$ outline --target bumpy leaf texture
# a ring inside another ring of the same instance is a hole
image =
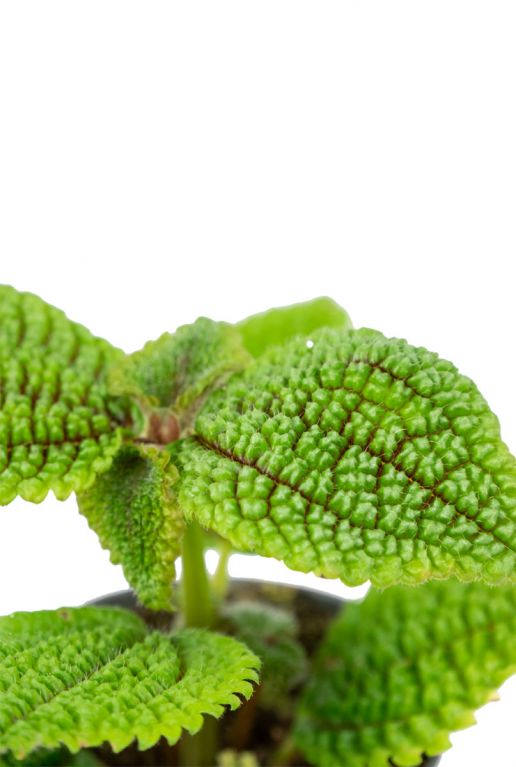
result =
[[[420,764],[423,753],[431,755],[440,753],[449,747],[448,733],[474,723],[473,711],[488,701],[496,689],[516,668],[516,589],[507,585],[494,589],[482,584],[466,584],[451,581],[444,583],[433,582],[416,589],[400,586],[382,593],[371,591],[363,604],[347,606],[331,628],[320,650],[316,665],[301,702],[294,733],[296,742],[309,760],[321,767],[333,767],[339,763],[349,767],[387,767],[392,764],[408,767]]]
[[[152,437],[160,418],[166,424],[165,415],[168,411],[177,418],[176,434],[172,429],[166,442],[175,439],[189,427],[193,416],[207,394],[212,388],[222,385],[233,372],[243,369],[249,357],[242,345],[239,332],[232,326],[222,322],[215,322],[206,318],[199,318],[195,323],[180,327],[175,333],[165,333],[157,340],[148,342],[142,349],[124,358],[109,374],[110,391],[116,394],[132,396],[138,401],[147,417],[147,431]]]
[[[110,392],[135,398],[144,415],[140,444],[122,448],[117,455],[111,469],[97,479],[92,487],[78,496],[79,506],[105,547],[110,549],[112,562],[123,564],[125,575],[143,604],[154,609],[171,609],[172,583],[175,573],[174,562],[180,551],[183,529],[183,517],[172,488],[178,474],[168,452],[155,450],[144,442],[168,443],[191,432],[196,412],[213,389],[222,386],[233,373],[241,369],[252,360],[244,346],[256,347],[280,342],[290,335],[310,330],[322,323],[348,327],[349,319],[344,311],[328,299],[318,299],[306,304],[275,310],[249,318],[236,327],[202,318],[146,344],[144,348],[120,360],[109,372]]]
[[[142,603],[153,609],[172,609],[172,584],[175,573],[175,560],[180,553],[184,522],[183,514],[174,498],[173,485],[177,477],[177,469],[170,460],[170,454],[152,447],[152,443],[165,444],[188,432],[195,412],[213,387],[220,386],[234,372],[241,369],[249,357],[242,345],[239,332],[229,325],[201,318],[194,323],[181,327],[174,334],[166,333],[157,340],[147,343],[143,349],[123,358],[111,369],[108,377],[111,393],[133,397],[144,416],[138,444],[124,446],[118,453],[110,470],[98,478],[88,490],[78,495],[79,507],[99,536],[103,546],[111,550],[111,561],[123,564],[125,575]]]
[[[102,545],[111,551],[111,561],[116,564],[121,563],[128,581],[136,592],[142,604],[154,610],[170,610],[172,605],[173,582],[175,578],[175,560],[180,554],[184,523],[183,514],[178,508],[173,489],[173,485],[177,478],[177,470],[170,462],[169,453],[144,445],[126,445],[119,450],[110,469],[96,480],[90,489],[78,495],[79,508],[98,535]]]
[[[413,583],[455,575],[464,580],[484,579],[493,583],[516,579],[516,461],[500,438],[499,423],[471,380],[459,374],[454,366],[431,352],[369,330],[347,331],[324,329],[314,332],[308,342],[299,338],[266,353],[208,399],[195,422],[196,435],[170,448],[181,468],[179,499],[184,511],[232,542],[236,547],[280,559],[292,568],[342,578],[347,584],[358,584],[369,578],[379,587],[399,582]]]
[[[136,738],[141,749],[150,748],[163,736],[172,744],[178,740],[184,728],[193,734],[201,728],[204,714],[220,717],[226,706],[235,708],[252,693],[252,682],[256,681],[259,661],[243,644],[229,637],[195,629],[185,629],[174,634],[148,633],[146,626],[136,615],[122,610],[102,608],[73,608],[52,612],[18,614],[0,619],[0,752],[10,752],[19,759],[36,748],[53,748],[63,745],[72,752],[106,742],[119,752]]]
[[[130,409],[126,401],[108,396],[105,385],[105,372],[110,365],[124,355],[105,341],[95,337],[82,326],[67,319],[66,315],[30,293],[21,293],[8,286],[0,286],[0,505],[9,504],[17,494],[30,501],[40,502],[51,489],[59,499],[64,499],[73,491],[84,489],[91,483],[96,474],[106,470],[120,444],[123,426],[131,420]]]

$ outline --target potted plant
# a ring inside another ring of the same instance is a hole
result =
[[[51,490],[61,500],[76,492],[80,509],[134,589],[140,608],[93,606],[16,614],[0,618],[0,764],[308,765],[360,767],[413,767],[448,748],[448,732],[471,724],[474,712],[516,667],[516,461],[500,439],[499,424],[473,382],[435,354],[369,329],[353,330],[347,314],[328,298],[268,312],[232,325],[201,318],[127,356],[35,296],[2,285],[0,295],[0,503],[5,506],[17,496],[40,503]],[[358,584],[369,579],[374,585],[365,600],[339,611],[320,600],[247,584],[243,590],[228,585],[226,563],[233,549],[278,558],[294,569]],[[213,578],[205,571],[205,547],[218,547],[220,562]],[[180,556],[182,569],[177,587],[175,566]]]

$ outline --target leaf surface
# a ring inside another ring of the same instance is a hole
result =
[[[248,360],[248,356],[242,346],[240,335],[236,329],[227,323],[213,321],[206,318],[199,318],[196,322],[181,327],[174,333],[165,333],[158,340],[148,342],[142,349],[124,358],[110,373],[110,389],[113,393],[131,396],[138,400],[148,420],[146,429],[152,440],[161,416],[162,424],[167,424],[166,413],[173,414],[177,422],[175,426],[169,421],[169,435],[160,440],[164,443],[172,441],[189,428],[192,419],[207,393],[213,388],[222,384],[233,372],[241,370]]]
[[[91,527],[98,534],[102,545],[111,551],[111,562],[122,564],[126,578],[135,591],[142,604],[154,610],[172,610],[172,589],[175,576],[175,560],[180,555],[184,523],[183,514],[178,508],[172,486],[177,478],[177,469],[171,463],[169,453],[144,445],[124,446],[117,454],[110,469],[95,480],[93,486],[78,496],[79,509],[86,517]]]
[[[164,736],[170,744],[177,742],[184,728],[193,734],[201,728],[204,715],[221,716],[225,706],[235,708],[252,693],[252,682],[256,681],[259,661],[243,644],[229,637],[195,629],[185,629],[174,634],[148,633],[145,625],[136,615],[122,610],[91,607],[10,616],[0,619],[0,752],[10,752],[19,759],[37,748],[53,749],[62,745],[73,752],[107,742],[118,752],[137,739],[140,749],[149,748]]]
[[[96,474],[106,470],[120,444],[123,427],[132,420],[128,402],[108,396],[105,384],[106,370],[113,362],[122,358],[124,354],[105,341],[95,337],[82,326],[69,320],[64,313],[31,294],[19,292],[8,286],[0,286],[0,505],[9,504],[17,494],[30,501],[40,502],[51,489],[60,500],[88,486]]]
[[[181,470],[179,497],[185,512],[241,549],[278,558],[292,568],[340,578],[352,586],[370,578],[375,585],[384,586],[400,582],[412,583],[455,575],[464,580],[482,579],[492,583],[516,579],[516,461],[500,438],[499,422],[471,380],[460,374],[452,364],[429,352],[371,330],[346,331],[326,329],[312,333],[312,346],[300,338],[271,350],[211,396],[195,421],[196,436],[171,447]]]
[[[343,329],[352,329],[351,321],[346,311],[330,298],[321,297],[314,300],[284,307],[275,308],[249,317],[239,322],[236,326],[241,334],[245,347],[253,356],[258,357],[271,347],[281,345],[295,336],[302,336],[306,338],[314,331],[322,327],[331,327]]]
[[[466,584],[450,581],[445,583],[433,582],[416,589],[400,586],[381,592],[371,591],[363,603],[347,605],[332,626],[321,647],[313,673],[302,697],[294,732],[295,741],[310,761],[322,767],[344,764],[348,767],[387,767],[392,764],[408,767],[419,765],[423,754],[436,755],[449,747],[448,733],[474,724],[473,712],[492,698],[495,690],[516,668],[516,589],[507,585],[493,589],[483,584]]]

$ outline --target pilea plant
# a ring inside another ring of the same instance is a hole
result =
[[[149,620],[126,608],[93,606],[16,614],[0,618],[0,764],[135,764],[115,759],[169,743],[170,764],[256,765],[260,763],[360,767],[410,767],[448,748],[448,732],[471,724],[474,712],[516,667],[516,461],[501,440],[499,424],[473,382],[435,354],[369,329],[353,330],[348,315],[328,298],[268,312],[232,325],[203,318],[126,355],[35,296],[0,286],[0,504],[7,505],[17,496],[40,503],[50,490],[61,500],[76,492],[79,507],[116,563],[120,563]],[[232,598],[225,565],[232,550],[275,557],[295,569],[358,585],[369,579],[373,587],[363,602],[346,606],[327,626],[317,648],[299,638],[316,617],[305,613],[300,627],[290,601],[278,606]],[[276,739],[265,756],[252,726],[260,715]],[[206,572],[205,548],[218,547],[221,561],[213,578]],[[152,614],[173,613],[165,628],[153,628]],[[229,728],[218,721],[226,710],[240,708]],[[177,558],[183,563],[179,583],[175,571]]]

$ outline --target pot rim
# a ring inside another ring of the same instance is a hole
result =
[[[271,590],[278,588],[288,591],[306,594],[313,598],[329,604],[345,604],[352,603],[359,604],[365,599],[365,595],[358,599],[351,599],[307,585],[294,584],[283,581],[274,581],[257,577],[237,576],[230,576],[228,580],[228,585],[237,584],[242,584],[257,585],[271,588]],[[84,605],[95,605],[101,600],[124,598],[132,595],[137,600],[136,592],[132,588],[127,588],[105,593],[86,601]],[[139,606],[144,606],[137,602]]]

